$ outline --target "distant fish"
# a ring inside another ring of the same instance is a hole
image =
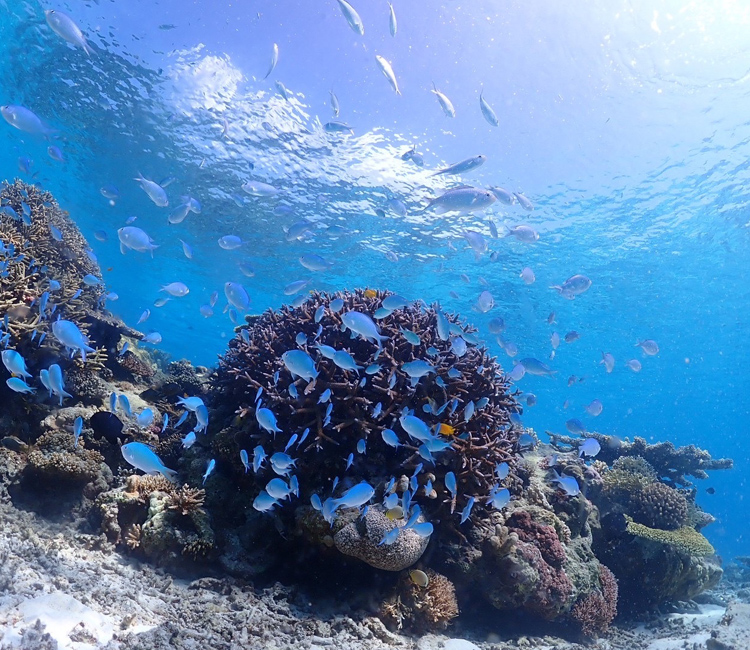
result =
[[[640,361],[636,359],[633,359],[626,361],[625,365],[629,368],[634,372],[640,372],[642,368],[642,365]]]
[[[593,417],[597,417],[601,414],[603,410],[603,406],[602,402],[598,399],[594,399],[590,404],[585,407],[586,412]]]
[[[167,207],[169,204],[168,198],[165,190],[157,183],[146,178],[141,175],[135,179],[156,206],[160,207]]]
[[[45,10],[45,16],[46,22],[55,33],[69,43],[73,45],[81,48],[90,56],[93,51],[88,44],[84,35],[76,23],[68,15],[56,10]]]
[[[564,341],[569,344],[574,342],[580,338],[579,332],[575,331],[571,331],[567,333],[566,333],[564,337]]]
[[[578,274],[568,278],[565,282],[560,285],[552,285],[550,288],[557,290],[560,295],[569,300],[573,300],[577,296],[588,290],[592,286],[592,281],[585,275]]]
[[[263,79],[267,79],[271,75],[275,69],[278,63],[279,55],[279,46],[275,43],[273,44],[271,61],[267,72]]]
[[[324,126],[324,131],[331,133],[348,132],[352,134],[354,133],[352,127],[348,124],[343,122],[337,121],[328,121]]]
[[[359,15],[353,7],[345,0],[337,0],[337,1],[344,16],[351,29],[360,36],[364,35],[364,26]]]
[[[604,365],[607,373],[611,373],[613,371],[615,364],[615,359],[613,355],[609,353],[604,353],[603,351],[602,355],[602,359],[599,363]]]
[[[560,475],[553,469],[554,477],[551,482],[553,483],[557,483],[560,489],[568,496],[575,496],[580,494],[580,486],[574,477],[570,476]]]
[[[500,187],[489,187],[490,190],[501,203],[508,205],[512,205],[516,202],[516,198],[512,193],[505,189]]]
[[[648,339],[646,340],[640,340],[636,343],[636,347],[640,347],[646,356],[656,356],[659,352],[659,347],[657,343],[653,340]]]
[[[91,416],[89,420],[89,426],[92,430],[96,439],[104,439],[112,445],[118,444],[118,441],[125,439],[128,435],[123,434],[123,423],[114,413],[107,411],[99,411]]]
[[[442,110],[447,117],[454,118],[456,113],[452,103],[447,96],[438,90],[433,81],[433,88],[431,92],[435,95]]]
[[[601,450],[600,443],[594,438],[588,438],[578,447],[579,457],[587,457],[591,458],[596,457]]]
[[[534,207],[532,203],[523,193],[515,192],[514,194],[520,206],[527,211],[533,211]]]
[[[379,55],[376,55],[376,61],[382,72],[397,95],[401,95],[396,77],[391,64],[383,57]]]
[[[332,264],[319,255],[312,253],[308,253],[299,257],[299,262],[307,269],[314,272],[328,270]]]
[[[520,242],[529,243],[533,243],[539,240],[539,234],[533,227],[526,225],[518,225],[508,229],[507,236],[511,236]]]
[[[96,351],[88,345],[88,340],[75,323],[65,320],[59,320],[52,323],[52,330],[53,334],[58,341],[69,350],[76,351],[80,351],[83,361],[86,361],[86,353]]]
[[[52,134],[53,130],[48,127],[34,112],[24,106],[16,105],[5,105],[0,108],[0,112],[7,123],[19,130],[35,135],[42,135],[47,136]]]
[[[519,276],[523,280],[524,284],[529,285],[535,283],[535,277],[534,273],[532,269],[528,267],[524,267]]]
[[[275,196],[279,194],[279,190],[273,186],[259,181],[248,181],[242,185],[242,189],[249,194],[256,197],[267,198]]]
[[[487,158],[485,155],[481,154],[448,166],[433,173],[432,176],[441,175],[455,175],[465,173],[483,165]]]
[[[233,282],[226,282],[224,288],[225,296],[229,304],[237,308],[240,312],[245,313],[249,308],[250,302],[250,298],[245,289],[241,284]]]
[[[184,283],[180,282],[172,282],[172,283],[162,286],[160,290],[165,292],[174,297],[182,297],[186,296],[189,292],[189,288]]]
[[[225,250],[233,250],[238,248],[242,246],[243,242],[241,238],[237,236],[233,235],[226,235],[219,238],[218,243],[221,248]]]
[[[494,203],[496,199],[492,192],[478,188],[464,186],[454,189],[448,190],[440,196],[430,200],[429,204],[424,210],[430,210],[434,209],[437,214],[441,214],[449,212],[472,212],[485,209]]]
[[[391,36],[395,37],[397,33],[397,20],[393,6],[389,1],[389,31]]]
[[[483,88],[480,92],[480,109],[485,119],[490,125],[495,127],[499,126],[499,122],[497,117],[495,113],[487,101],[483,98]]]
[[[153,252],[158,246],[154,244],[150,237],[140,228],[132,226],[127,226],[117,230],[121,253],[125,255],[125,249],[130,249],[139,252]]]
[[[485,290],[481,292],[477,300],[476,307],[477,311],[481,313],[487,313],[493,308],[494,304],[494,299],[491,293]]]
[[[566,427],[569,432],[575,435],[583,435],[586,433],[586,429],[583,423],[578,419],[569,419],[566,423]]]
[[[534,358],[524,358],[519,362],[524,368],[527,374],[541,376],[553,376],[557,371],[552,370],[551,368],[544,363]]]
[[[26,384],[26,382],[19,378],[15,377],[12,377],[8,379],[7,378],[6,383],[9,388],[15,392],[22,393],[32,393],[36,392],[36,388],[31,387]]]
[[[340,113],[340,106],[339,101],[333,90],[329,91],[331,108],[333,113],[334,117],[338,117]]]

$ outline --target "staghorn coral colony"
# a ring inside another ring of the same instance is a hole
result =
[[[58,516],[65,509],[122,551],[179,571],[211,564],[243,578],[267,576],[295,580],[313,575],[318,589],[350,579],[372,587],[383,620],[395,628],[422,632],[445,628],[461,611],[481,601],[501,612],[519,612],[558,623],[591,638],[603,634],[617,614],[693,596],[717,583],[722,571],[701,529],[713,520],[696,505],[692,479],[704,479],[708,470],[731,468],[730,459],[714,460],[700,448],[617,440],[598,433],[581,438],[551,434],[549,446],[520,424],[521,408],[509,378],[481,344],[475,330],[456,315],[382,291],[312,293],[301,305],[246,318],[214,371],[160,359],[137,346],[141,336],[107,312],[98,268],[82,236],[49,194],[16,181],[0,192],[0,303],[3,349],[18,352],[25,364],[28,393],[15,382],[0,385],[4,404],[0,468],[2,492],[20,505]],[[120,447],[129,442],[144,443],[157,454],[166,477],[139,475]],[[82,338],[75,341],[54,331],[59,319],[73,324]],[[48,381],[55,364],[62,381]],[[5,367],[18,368],[18,358],[9,357]]]

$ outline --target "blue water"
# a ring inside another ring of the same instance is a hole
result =
[[[748,79],[750,6],[731,2],[601,2],[580,3],[394,0],[399,34],[389,36],[387,3],[364,0],[355,3],[366,27],[362,38],[350,30],[334,0],[221,1],[145,0],[43,3],[2,0],[0,103],[27,105],[59,132],[54,140],[67,159],[56,163],[45,152],[51,143],[0,123],[2,176],[38,182],[53,192],[86,234],[118,299],[108,307],[133,325],[146,307],[153,312],[143,329],[161,332],[163,351],[213,366],[234,328],[223,308],[222,286],[231,279],[247,286],[255,313],[293,299],[282,292],[289,282],[312,277],[310,288],[328,290],[365,286],[385,288],[465,313],[477,324],[506,367],[513,365],[486,329],[491,317],[506,319],[505,339],[518,345],[519,357],[549,358],[551,332],[580,331],[580,341],[561,345],[552,363],[556,377],[524,377],[518,385],[539,398],[523,420],[538,431],[562,431],[571,416],[604,433],[706,446],[715,457],[732,456],[737,467],[700,484],[698,502],[719,519],[705,533],[725,557],[746,552],[746,477],[748,470],[750,253]],[[432,169],[482,153],[489,161],[461,180],[480,186],[497,185],[525,193],[536,206],[532,213],[497,203],[485,213],[443,218],[418,211],[454,181],[431,178]],[[73,15],[96,52],[91,58],[58,38],[44,23],[43,9],[53,7]],[[133,215],[159,246],[154,255],[119,252],[116,231]],[[132,179],[140,172],[156,181],[172,176],[169,208],[157,208]],[[488,218],[499,227],[530,224],[541,234],[534,245],[490,236]],[[548,288],[576,273],[588,274],[594,286],[572,302]],[[325,134],[320,126],[331,119],[330,89],[339,97],[342,119],[354,128],[354,136]],[[498,258],[476,260],[461,234],[466,227],[483,233]],[[199,198],[204,209],[175,226],[166,217],[186,194]],[[251,198],[239,188],[247,179],[271,183],[282,191],[276,199]],[[190,286],[190,295],[155,308],[160,286],[178,280]],[[304,218],[316,224],[311,238],[289,243],[283,229]],[[333,263],[329,271],[310,273],[296,261],[304,253],[318,253]],[[392,62],[403,96],[396,96],[374,61],[377,53]],[[444,116],[430,90],[433,81],[457,107],[455,120]],[[494,129],[481,116],[478,98],[481,88],[501,121]],[[405,201],[408,216],[376,215],[390,197]],[[496,306],[485,315],[471,309],[484,288],[493,294]],[[414,143],[425,157],[424,171],[398,157]],[[634,345],[642,337],[657,340],[661,354],[646,359]],[[205,320],[198,311],[215,289],[221,296],[214,316]],[[229,233],[246,241],[239,250],[224,251],[216,241]],[[582,410],[594,397],[604,402],[603,414],[594,420]],[[280,46],[279,66],[264,82],[274,42]],[[112,204],[99,193],[102,186],[116,185],[121,196]],[[527,287],[518,276],[524,265],[533,268],[537,282]],[[18,172],[18,156],[33,158],[32,176]],[[612,375],[599,362],[604,351],[616,356]],[[623,363],[632,357],[642,360],[643,371],[635,375]],[[237,266],[249,260],[257,274],[246,278]],[[275,89],[277,79],[293,93],[287,102]],[[184,257],[180,238],[192,245],[194,258]],[[238,208],[231,194],[243,194],[247,204]],[[97,229],[109,233],[107,243],[93,238]],[[546,324],[549,312],[557,312],[557,325]],[[568,388],[569,375],[586,379]]]

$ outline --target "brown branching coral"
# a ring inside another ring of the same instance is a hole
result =
[[[184,485],[177,489],[172,491],[168,506],[170,510],[175,510],[184,516],[188,516],[202,508],[205,500],[205,490]]]
[[[602,447],[597,459],[611,465],[622,457],[639,457],[647,462],[655,471],[662,481],[673,487],[688,487],[692,485],[688,477],[703,479],[708,478],[708,471],[733,468],[732,459],[713,459],[709,452],[694,445],[689,445],[677,448],[670,442],[662,442],[650,444],[643,438],[636,436],[632,442],[624,441],[598,433],[590,433],[586,435],[597,439]],[[548,432],[552,445],[557,449],[565,452],[581,443],[579,438]]]
[[[407,572],[399,579],[395,592],[381,606],[381,615],[395,629],[407,628],[420,633],[443,630],[460,614],[454,585],[447,577],[428,568],[425,572]],[[427,584],[417,584],[410,574],[423,573],[427,580]]]
[[[427,519],[436,521],[436,526],[456,526],[459,513],[472,495],[477,498],[477,512],[497,480],[494,473],[497,463],[508,462],[514,469],[519,429],[511,425],[510,415],[520,411],[500,366],[477,342],[473,328],[434,307],[414,304],[391,310],[376,321],[381,333],[380,344],[351,335],[342,318],[354,310],[373,318],[388,293],[356,291],[333,294],[313,293],[301,307],[268,311],[240,329],[220,363],[213,383],[217,391],[214,402],[226,427],[213,441],[214,452],[247,484],[247,480],[238,452],[262,445],[268,455],[283,452],[292,435],[306,438],[299,448],[293,447],[301,501],[307,503],[313,493],[324,494],[333,478],[345,472],[354,480],[380,485],[423,464],[432,474],[431,484],[437,498],[418,498]],[[409,408],[450,447],[434,454],[434,464],[419,450],[420,442],[407,436],[398,419]],[[312,381],[292,377],[281,356],[292,350],[303,350],[314,360],[318,376]],[[281,434],[272,435],[259,427],[255,417],[256,397],[275,415]],[[361,371],[344,371],[332,361],[331,350],[349,352]],[[431,365],[427,373],[414,384],[404,365],[417,360]],[[455,472],[458,489],[455,501],[444,485],[446,472]],[[386,429],[396,431],[401,445],[396,450],[385,443],[381,434]],[[252,499],[268,479],[262,473],[261,484],[250,489]],[[420,338],[417,346],[403,334],[409,331]],[[417,477],[419,489],[427,482],[426,472]],[[353,466],[346,472],[346,458],[351,452]],[[342,301],[340,309],[331,309],[333,301]]]
[[[599,574],[600,590],[592,592],[583,599],[576,603],[571,612],[571,617],[579,624],[584,635],[594,638],[604,634],[617,614],[618,586],[614,575],[605,565],[599,565]]]

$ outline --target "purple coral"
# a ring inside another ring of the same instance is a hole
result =
[[[582,632],[587,636],[596,638],[606,632],[617,613],[618,589],[617,581],[613,573],[605,565],[599,565],[599,573],[600,591],[591,592],[574,606],[571,612],[571,617],[580,624]]]

